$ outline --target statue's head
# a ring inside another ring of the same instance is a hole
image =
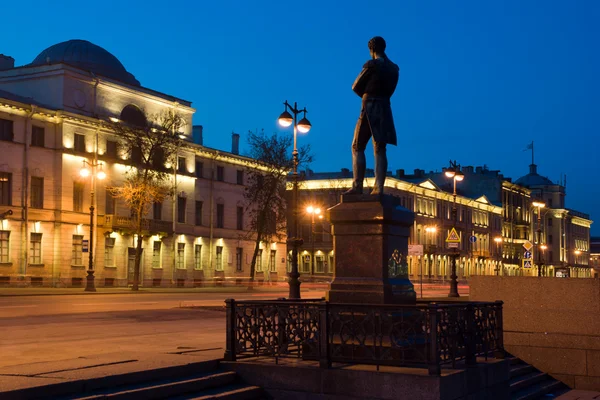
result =
[[[368,45],[372,58],[376,54],[384,54],[385,52],[386,47],[386,43],[384,39],[380,36],[376,36],[369,40]]]

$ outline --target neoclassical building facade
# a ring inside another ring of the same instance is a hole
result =
[[[126,155],[119,150],[119,139],[107,121],[124,121],[137,111],[149,115],[171,112],[179,114],[185,122],[180,134],[184,141],[178,153],[178,163],[173,166],[169,184],[173,185],[175,195],[158,204],[145,217],[141,277],[144,286],[190,286],[247,278],[254,245],[245,220],[243,197],[246,170],[260,167],[250,159],[239,155],[239,135],[233,133],[231,152],[202,146],[202,126],[192,126],[192,117],[195,111],[190,102],[146,88],[109,52],[87,41],[72,40],[52,46],[43,51],[29,64],[15,68],[12,58],[0,55],[0,285],[84,286],[91,249],[97,286],[125,286],[132,282],[135,243],[137,238],[132,227],[131,212],[122,201],[114,199],[106,188],[119,185],[130,166]],[[262,243],[257,270],[275,280],[286,274],[285,243]],[[81,177],[80,171],[86,162],[107,175],[104,180]],[[90,241],[90,205],[95,208],[93,241]]]

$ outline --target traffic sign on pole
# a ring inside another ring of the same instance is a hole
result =
[[[471,243],[475,243],[477,240],[476,236],[472,235],[473,236],[470,236],[469,240]]]
[[[524,253],[524,257],[522,258],[527,259],[531,259],[532,257],[532,252],[530,251],[525,251]]]
[[[523,245],[523,246],[525,249],[525,250],[529,251],[533,248],[533,244],[529,241],[526,241]]]
[[[450,231],[446,240],[446,242],[451,243],[460,243],[460,237],[457,232],[455,228],[453,227]]]
[[[531,268],[532,266],[532,262],[531,260],[527,260],[523,259],[523,268]]]

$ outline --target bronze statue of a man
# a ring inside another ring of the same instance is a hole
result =
[[[345,194],[362,194],[366,163],[364,151],[370,138],[372,137],[375,157],[375,185],[371,194],[382,194],[387,171],[386,144],[396,145],[397,141],[390,101],[391,97],[395,91],[399,77],[399,67],[390,60],[385,53],[386,43],[382,37],[376,36],[369,41],[368,45],[372,59],[364,64],[362,71],[355,81],[352,88],[355,93],[362,98],[362,105],[360,115],[355,128],[352,146],[353,164],[353,186]]]

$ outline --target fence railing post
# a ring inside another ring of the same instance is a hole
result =
[[[475,323],[475,308],[473,304],[467,304],[466,309],[466,329],[465,340],[466,362],[467,365],[476,365],[476,337],[477,335]]]
[[[236,361],[236,312],[235,308],[236,304],[234,299],[225,299],[226,307],[226,349],[224,355],[224,361]]]
[[[318,334],[319,346],[319,364],[321,368],[330,368],[332,363],[331,362],[329,350],[329,318],[328,314],[329,310],[328,302],[324,301],[319,304],[319,330]]]
[[[496,320],[496,339],[497,347],[494,352],[495,358],[501,359],[505,359],[505,354],[503,342],[503,302],[498,300],[494,302],[495,306]]]
[[[440,375],[441,371],[440,362],[440,358],[438,344],[438,304],[430,304],[427,308],[427,317],[429,321],[430,332],[429,333],[429,340],[428,369],[430,375]]]

